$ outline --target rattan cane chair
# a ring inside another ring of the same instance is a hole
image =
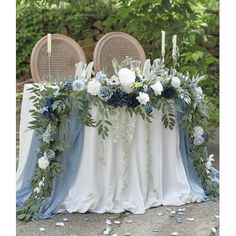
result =
[[[86,58],[84,53],[82,49],[74,40],[67,36],[59,34],[51,34],[51,47],[50,70],[50,74],[52,78],[56,78],[60,80],[67,78],[73,78],[75,75],[75,71],[76,69],[75,64],[81,61],[86,63]],[[42,37],[34,47],[32,51],[30,63],[31,74],[33,78],[34,82],[39,82],[43,80],[49,76],[49,69],[47,49],[47,36]]]
[[[114,58],[119,62],[123,61],[127,55],[128,56],[131,57],[135,60],[140,60],[142,67],[146,59],[146,56],[143,48],[139,42],[134,38],[130,35],[122,32],[112,32],[105,35],[100,39],[96,45],[93,57],[95,73],[96,72],[103,70],[104,68],[109,76],[110,75],[114,74],[114,70],[112,66],[112,59]]]

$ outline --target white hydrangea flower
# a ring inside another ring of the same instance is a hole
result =
[[[44,157],[39,158],[38,163],[40,169],[46,169],[49,165],[49,161],[47,157],[43,156]]]
[[[125,91],[128,92],[130,92],[131,88],[133,85],[135,81],[135,73],[129,69],[127,68],[123,68],[118,71],[118,76],[120,83]]]
[[[161,83],[158,81],[158,82],[152,85],[151,86],[151,87],[153,90],[156,96],[158,95],[162,95],[161,94],[163,90],[163,87]]]
[[[101,83],[100,82],[96,80],[93,80],[89,82],[87,88],[87,92],[95,96],[97,95],[101,87]]]
[[[139,92],[139,96],[135,98],[141,103],[139,104],[146,105],[147,103],[150,99],[149,95],[148,94],[143,92]]]
[[[41,189],[38,187],[37,187],[33,190],[35,191],[33,192],[40,193]]]
[[[175,88],[176,88],[180,87],[181,82],[179,78],[177,77],[173,77],[171,81],[171,85]]]
[[[107,83],[110,85],[119,85],[120,83],[119,78],[117,76],[113,75],[110,79],[107,79]]]
[[[204,131],[202,127],[201,126],[197,126],[195,127],[194,128],[194,137],[199,137],[203,135],[204,133]]]

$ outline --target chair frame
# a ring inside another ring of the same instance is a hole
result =
[[[100,71],[101,71],[102,68],[101,67],[99,58],[100,58],[101,51],[105,43],[109,40],[115,37],[120,37],[126,39],[132,43],[137,49],[140,55],[140,59],[142,63],[142,67],[146,59],[146,55],[144,50],[141,44],[132,36],[126,33],[122,32],[112,32],[105,34],[96,44],[93,56],[94,65],[94,69],[96,73]],[[127,56],[129,56],[128,54]]]
[[[35,45],[32,51],[30,61],[30,68],[32,77],[34,81],[35,82],[39,82],[41,81],[38,70],[37,66],[38,60],[38,56],[41,48],[46,44],[47,44],[47,35],[43,37],[35,44]],[[51,39],[53,44],[53,40],[62,40],[66,42],[72,46],[77,51],[81,58],[81,62],[82,60],[85,64],[87,62],[85,54],[83,50],[76,41],[75,41],[71,38],[65,35],[59,34],[51,34]]]

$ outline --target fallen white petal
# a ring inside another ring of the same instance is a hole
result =
[[[188,218],[188,221],[194,221],[194,218]]]
[[[221,217],[219,215],[215,215],[215,218],[219,219]]]
[[[214,228],[212,228],[212,232],[215,233],[216,233],[217,230]]]
[[[162,216],[164,214],[161,212],[159,213],[157,213],[157,215]]]
[[[65,218],[63,218],[64,223],[65,222],[69,221],[69,219]]]
[[[126,220],[126,223],[132,223],[132,220]]]
[[[45,231],[45,228],[41,227],[40,229],[39,227],[39,231]]]
[[[112,224],[111,220],[107,219],[106,220],[106,224],[111,225]]]
[[[103,233],[104,235],[108,235],[110,232],[110,230],[108,229],[104,230]]]
[[[159,229],[153,229],[153,232],[159,232]]]
[[[58,222],[57,221],[56,226],[64,226],[64,223],[62,222]]]
[[[115,224],[120,224],[122,222],[115,220],[117,221],[114,221]]]
[[[128,236],[132,234],[128,232],[124,234],[126,235],[124,236]]]
[[[181,212],[182,212],[186,210],[186,208],[180,208],[176,211]]]
[[[174,232],[170,235],[175,236],[179,235],[178,234],[178,232]]]
[[[112,234],[112,236],[118,236],[118,234]]]

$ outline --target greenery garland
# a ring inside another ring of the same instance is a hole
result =
[[[38,154],[38,163],[33,177],[31,182],[32,188],[32,193],[25,203],[23,208],[17,210],[17,220],[27,221],[38,218],[38,214],[42,206],[47,203],[47,199],[51,194],[53,178],[62,173],[64,167],[57,161],[57,157],[69,146],[66,142],[66,135],[68,131],[69,116],[72,112],[77,114],[83,124],[92,127],[97,127],[98,133],[103,139],[107,139],[109,132],[109,128],[112,124],[109,117],[110,111],[123,106],[130,116],[139,115],[147,122],[152,122],[153,114],[152,116],[153,108],[162,111],[162,121],[165,128],[173,129],[176,124],[176,116],[177,112],[182,112],[183,116],[180,122],[183,126],[186,139],[190,143],[189,152],[195,169],[203,187],[210,198],[217,199],[219,194],[218,189],[218,184],[212,180],[213,176],[211,169],[211,158],[207,156],[206,148],[208,139],[207,121],[209,105],[204,99],[204,95],[198,84],[205,77],[193,77],[191,80],[189,75],[184,75],[179,73],[173,69],[169,70],[160,59],[156,59],[152,66],[149,59],[145,63],[143,73],[128,69],[132,62],[128,57],[126,60],[120,64],[116,61],[112,61],[115,68],[116,74],[109,78],[102,72],[97,73],[93,78],[88,78],[71,82],[57,82],[50,84],[35,84],[29,89],[32,94],[31,99],[35,108],[30,111],[34,119],[30,123],[30,128],[34,129],[41,144]],[[91,104],[97,106],[101,114],[101,120],[94,120],[90,112],[90,108]],[[176,102],[179,98],[185,107],[183,108]],[[128,134],[126,138],[130,138]]]

